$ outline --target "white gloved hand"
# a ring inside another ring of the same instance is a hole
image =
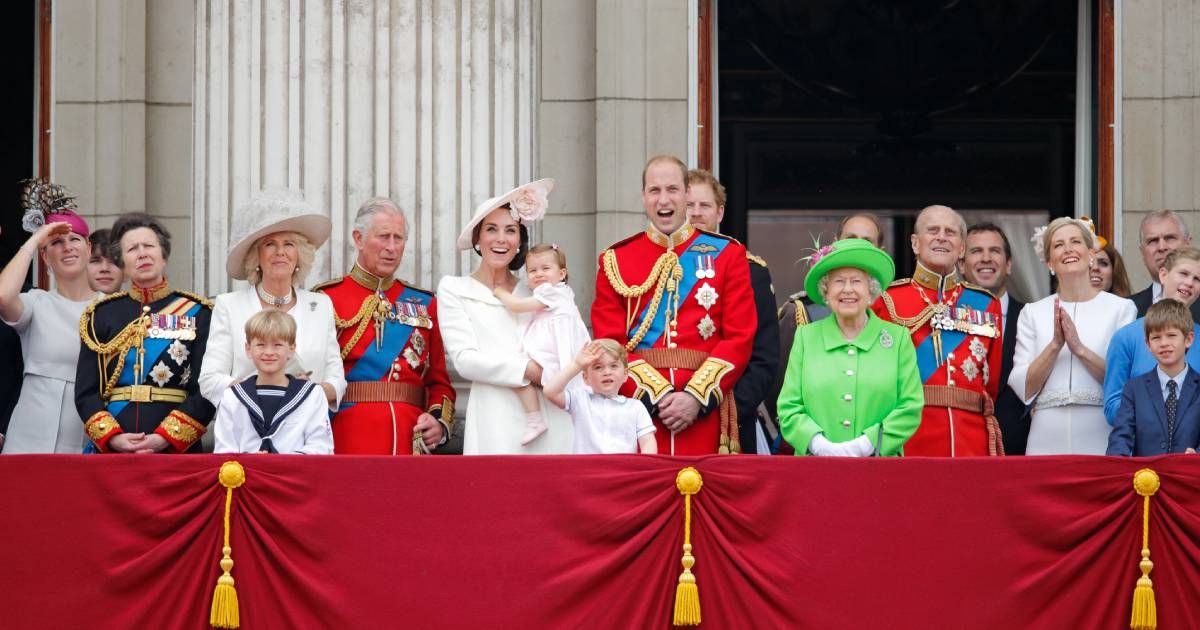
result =
[[[861,435],[853,441],[846,443],[854,449],[854,456],[861,457],[869,457],[874,453],[875,449],[867,436]]]
[[[833,454],[830,450],[833,445],[822,433],[818,433],[810,440],[809,451],[812,455],[821,456],[828,456]]]

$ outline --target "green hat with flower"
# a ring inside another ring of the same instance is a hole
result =
[[[818,248],[808,259],[810,268],[805,280],[805,287],[808,297],[818,304],[825,306],[825,300],[818,290],[818,283],[827,273],[835,269],[850,267],[859,269],[876,279],[884,289],[892,282],[895,274],[894,262],[888,254],[867,240],[856,238],[850,238],[836,241],[828,245]]]

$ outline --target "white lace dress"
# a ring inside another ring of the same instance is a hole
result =
[[[1026,453],[1030,455],[1065,454],[1105,454],[1110,428],[1104,416],[1103,383],[1095,379],[1066,346],[1062,348],[1047,379],[1040,392],[1026,392],[1025,383],[1030,364],[1053,339],[1054,303],[1056,295],[1051,296],[1024,306],[1019,316],[1013,365],[1008,383],[1019,398],[1034,405]],[[1106,356],[1110,339],[1120,328],[1136,319],[1136,308],[1131,300],[1102,292],[1088,302],[1060,303],[1073,320],[1082,343],[1102,358]]]
[[[543,367],[542,384],[546,383],[566,365],[570,363],[591,340],[576,304],[573,290],[565,282],[541,284],[533,290],[533,297],[546,305],[546,309],[534,313],[522,331],[522,350]],[[577,377],[571,382],[577,386],[582,386],[582,381]]]

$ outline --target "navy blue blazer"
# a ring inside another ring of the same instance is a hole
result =
[[[1165,404],[1156,368],[1129,380],[1123,388],[1121,404],[1114,421],[1113,429],[1110,434],[1106,454],[1121,456],[1149,456],[1166,454],[1168,450],[1167,428]],[[1169,452],[1182,453],[1188,448],[1196,448],[1200,439],[1200,373],[1189,366],[1179,397],[1179,401],[1174,438]]]

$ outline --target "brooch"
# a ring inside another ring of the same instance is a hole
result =
[[[893,345],[894,341],[891,335],[885,330],[881,332],[879,340],[881,347],[886,348],[884,349],[891,348]]]

